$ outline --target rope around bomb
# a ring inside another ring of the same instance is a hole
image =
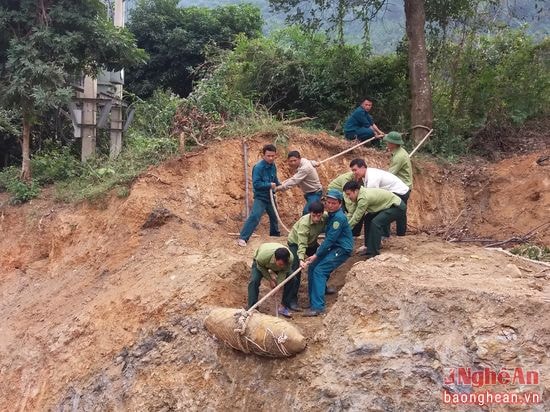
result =
[[[285,285],[297,275],[302,269],[300,266],[298,269],[288,276],[285,280],[280,283],[261,299],[252,306],[246,311],[237,312],[234,316],[239,318],[236,321],[238,327],[233,331],[242,335],[246,332],[246,328],[250,317],[255,309],[266,300],[277,292]]]

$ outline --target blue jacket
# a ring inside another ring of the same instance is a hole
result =
[[[277,175],[277,170],[275,164],[270,164],[262,159],[252,167],[252,178],[254,197],[268,202],[270,201],[269,190],[271,190],[271,183],[276,183],[276,185],[280,185]]]
[[[335,212],[328,214],[328,219],[326,225],[326,238],[316,252],[317,257],[321,258],[334,248],[340,248],[351,254],[354,244],[352,232],[345,215],[341,208]]]
[[[352,133],[356,132],[360,128],[364,128],[372,126],[374,123],[372,116],[362,107],[360,106],[355,109],[345,122],[344,129],[344,133]]]

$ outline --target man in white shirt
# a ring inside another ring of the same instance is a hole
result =
[[[401,179],[389,172],[379,169],[368,167],[366,163],[363,159],[357,158],[350,161],[350,168],[354,175],[356,181],[364,180],[364,186],[368,188],[378,188],[387,190],[398,196],[406,205],[410,194],[410,189]],[[406,215],[403,223],[402,221],[395,223],[398,225],[397,230],[398,233],[405,233],[406,229]],[[375,216],[375,214],[367,214],[365,218],[365,233],[370,222]],[[384,236],[389,237],[389,226]]]
[[[389,172],[377,168],[367,167],[366,162],[362,159],[353,159],[350,163],[350,169],[354,174],[355,180],[359,181],[363,180],[366,188],[379,188],[387,190],[397,195],[406,203],[410,189],[401,179]]]
[[[280,185],[276,187],[275,191],[284,191],[298,185],[303,192],[306,203],[303,209],[302,215],[306,215],[308,213],[310,204],[317,201],[321,201],[323,191],[316,168],[314,166],[315,162],[301,157],[300,153],[297,151],[290,151],[288,154],[288,159],[287,161],[291,169],[295,171],[295,175],[284,181]]]

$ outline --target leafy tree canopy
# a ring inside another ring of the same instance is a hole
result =
[[[136,48],[135,41],[131,33],[124,29],[115,27],[108,19],[105,5],[99,0],[0,0],[0,91],[0,106],[20,111],[22,117],[23,143],[23,167],[22,176],[27,179],[30,177],[29,146],[31,127],[48,108],[55,107],[67,102],[72,96],[71,80],[83,73],[94,75],[102,68],[116,70],[131,64],[143,63],[146,56],[145,52]]]
[[[232,48],[235,35],[242,33],[249,37],[257,37],[261,34],[262,20],[259,9],[250,5],[233,5],[210,9],[195,7],[184,8],[178,7],[178,0],[142,0],[137,3],[130,16],[129,28],[137,38],[139,46],[145,49],[152,58],[146,66],[134,67],[127,71],[128,89],[141,96],[150,96],[156,88],[169,88],[181,96],[187,96],[191,90],[194,70],[205,61],[204,50],[208,44],[224,49]]]
[[[115,27],[107,18],[105,7],[100,0],[1,0],[0,5],[0,78],[0,85],[4,93],[0,97],[5,105],[21,109],[28,115],[38,115],[45,107],[58,105],[68,99],[72,92],[69,86],[71,77],[79,76],[83,73],[94,75],[102,68],[118,70],[127,65],[145,62],[146,53],[136,48],[134,38],[127,30]]]

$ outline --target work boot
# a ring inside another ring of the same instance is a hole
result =
[[[336,294],[337,293],[337,289],[332,287],[327,286],[326,289],[325,294],[328,295]]]
[[[290,310],[299,312],[300,311],[302,310],[296,302],[292,302],[294,303],[291,303],[288,307]]]
[[[278,314],[283,316],[287,318],[292,318],[292,315],[288,308],[281,306],[278,310]]]
[[[326,312],[323,310],[319,310],[309,309],[303,313],[303,316],[308,317],[315,317],[317,316],[322,315]]]

